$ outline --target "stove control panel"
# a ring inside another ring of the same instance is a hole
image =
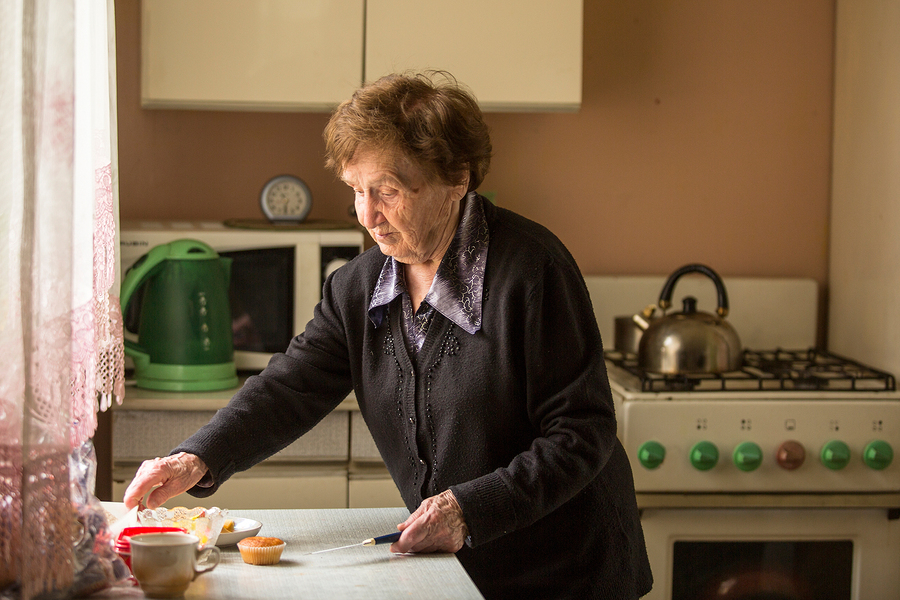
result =
[[[620,436],[632,463],[637,492],[851,493],[856,492],[900,492],[900,459],[893,456],[900,447],[900,399],[836,400],[749,400],[727,399],[711,400],[623,401],[618,407]]]

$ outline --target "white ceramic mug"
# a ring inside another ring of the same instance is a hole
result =
[[[220,560],[220,550],[214,546],[200,550],[198,537],[184,533],[168,532],[170,533],[150,533],[135,535],[130,538],[131,548],[131,564],[133,573],[145,595],[151,598],[177,598],[183,596],[190,584],[198,575],[213,570]],[[206,563],[203,568],[198,564],[205,555]]]

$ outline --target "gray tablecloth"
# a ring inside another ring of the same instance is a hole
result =
[[[197,577],[185,595],[186,599],[272,600],[365,598],[371,600],[382,598],[466,599],[483,598],[454,555],[448,554],[392,555],[388,545],[352,548],[323,554],[309,555],[313,551],[360,542],[365,539],[396,531],[396,525],[406,519],[408,512],[401,508],[374,509],[278,510],[234,510],[232,516],[258,520],[263,526],[257,535],[282,538],[287,544],[279,565],[255,566],[243,562],[236,546],[222,548],[222,561],[214,571]],[[142,598],[143,594],[136,588],[119,588],[103,592],[100,597]]]

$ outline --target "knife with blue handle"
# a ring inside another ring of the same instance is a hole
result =
[[[330,552],[360,546],[372,546],[395,542],[401,537],[401,532],[393,533],[367,539],[362,542],[344,546],[322,550],[310,553],[311,554],[317,554]]]

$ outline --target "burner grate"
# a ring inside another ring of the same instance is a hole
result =
[[[685,374],[673,375],[648,372],[639,367],[636,355],[613,350],[603,353],[608,361],[639,379],[642,392],[688,391],[746,391],[799,390],[860,391],[894,391],[896,387],[894,376],[850,359],[828,352],[814,349],[800,350],[779,349],[761,351],[745,349],[743,353],[743,365],[740,370],[716,374]]]

